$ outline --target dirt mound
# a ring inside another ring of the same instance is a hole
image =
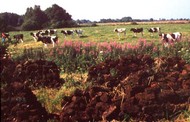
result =
[[[8,52],[7,45],[0,45],[0,52],[1,50],[0,55],[0,73],[1,77],[0,78],[1,78],[1,82],[4,83],[12,81],[13,75],[12,77],[12,73],[15,68],[15,62],[13,62],[10,58],[10,54]]]
[[[13,74],[14,79],[18,81],[22,81],[31,85],[35,87],[38,86],[54,87],[58,87],[62,85],[63,84],[63,80],[60,79],[60,70],[55,63],[51,61],[41,60],[30,60],[20,63],[17,65]]]
[[[10,59],[4,58],[6,59],[0,59],[1,63],[2,66],[0,70],[1,78],[2,82],[10,84],[11,82],[16,81],[23,83],[28,86],[39,87],[51,87],[49,88],[55,87],[53,88],[60,87],[64,82],[64,80],[60,78],[60,72],[59,68],[55,63],[51,61],[41,60],[30,60],[22,62],[15,62]]]
[[[57,87],[61,86],[64,82],[64,80],[60,78],[60,70],[59,68],[54,62],[45,60],[29,60],[20,62],[16,62],[11,59],[7,49],[8,46],[5,45],[5,46],[0,45],[0,51],[1,49],[0,58],[1,67],[0,68],[1,82],[9,84],[14,81],[18,81],[24,83],[26,84],[24,85],[30,85],[35,87],[39,86],[39,87],[43,86],[50,87]]]
[[[12,83],[10,84],[12,85],[8,85],[5,87],[1,88],[1,121],[4,122],[9,122],[13,121],[18,122],[23,121],[27,121],[29,120],[34,122],[35,121],[47,121],[50,117],[46,111],[44,107],[41,106],[41,103],[38,102],[36,96],[32,93],[31,89],[28,88],[20,83],[16,82]]]
[[[10,59],[0,59],[0,64],[1,62],[0,66],[1,64],[0,68],[1,82],[4,83],[11,83],[11,80],[12,82],[14,78],[13,77],[13,72],[16,66],[15,67],[15,62]]]
[[[106,120],[110,121],[114,119],[119,121],[126,120],[132,118],[138,121],[157,121],[164,118],[170,120],[174,119],[182,110],[186,110],[189,108],[190,98],[190,65],[185,63],[186,62],[177,57],[173,58],[156,58],[154,59],[148,56],[144,55],[140,55],[136,57],[132,56],[125,57],[117,60],[108,60],[96,66],[94,66],[89,69],[88,80],[89,81],[95,84],[84,91],[76,90],[74,94],[69,97],[65,97],[62,103],[63,109],[60,117],[62,121],[99,121]]]

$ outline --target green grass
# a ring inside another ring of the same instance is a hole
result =
[[[168,33],[177,32],[177,31],[182,33],[184,38],[190,37],[190,24],[142,24],[140,25],[106,25],[91,27],[79,27],[84,30],[84,37],[77,37],[77,35],[76,34],[73,38],[69,36],[65,38],[64,37],[62,33],[60,33],[62,29],[57,29],[58,31],[58,36],[60,41],[62,42],[65,40],[78,40],[87,42],[90,41],[102,42],[103,41],[109,41],[128,42],[137,41],[139,38],[143,38],[147,40],[148,41],[153,41],[157,42],[159,41],[159,37],[158,34],[154,34],[154,35],[152,38],[147,30],[148,28],[153,27],[160,27],[162,32]],[[11,35],[22,33],[24,34],[24,45],[20,44],[17,46],[18,48],[29,47],[33,47],[33,48],[37,47],[41,47],[44,45],[40,42],[36,43],[30,35],[31,34],[29,33],[33,31],[20,31],[18,32],[10,32],[10,36]],[[125,38],[122,34],[120,41],[117,35],[117,33],[113,32],[114,28],[126,28],[127,30],[127,34]],[[142,37],[141,34],[137,34],[137,37],[134,37],[132,31],[131,33],[130,29],[133,28],[136,27],[140,27],[144,28],[144,36]],[[62,28],[65,29],[78,29],[76,28]]]
[[[90,41],[96,41],[100,42],[105,41],[110,41],[127,42],[134,42],[138,40],[140,38],[143,38],[147,40],[148,41],[154,41],[158,42],[159,41],[159,37],[158,34],[154,34],[154,35],[155,36],[151,37],[149,32],[147,30],[148,28],[153,27],[160,27],[162,32],[169,33],[175,32],[177,31],[182,32],[183,36],[186,37],[190,37],[190,24],[147,24],[149,25],[142,24],[144,25],[124,25],[106,26],[89,27],[85,27],[81,28],[86,32],[84,32],[85,36],[88,36],[85,38],[76,38],[78,37],[71,39],[73,38],[66,38],[69,39],[75,40]],[[114,28],[125,28],[127,29],[127,33],[125,38],[122,34],[120,40],[115,32],[113,32]],[[141,34],[137,34],[137,37],[134,37],[133,33],[129,30],[132,28],[137,28],[140,27],[144,28],[144,36],[142,37]]]
[[[64,96],[69,96],[77,89],[81,89],[83,90],[88,87],[92,83],[88,83],[84,82],[87,77],[87,74],[83,73],[85,74],[71,74],[63,75],[62,73],[61,77],[65,79],[67,82],[60,88],[59,89],[55,88],[41,88],[34,90],[33,89],[33,93],[37,96],[39,102],[43,103],[42,104],[46,109],[49,113],[60,113],[62,109],[61,103]],[[77,82],[79,83],[77,86]]]

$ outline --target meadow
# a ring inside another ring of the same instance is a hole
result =
[[[17,46],[11,45],[8,48],[9,52],[13,60],[18,61],[25,61],[31,59],[43,59],[53,61],[59,66],[61,70],[60,75],[66,81],[60,89],[54,88],[34,88],[33,92],[39,100],[49,113],[59,113],[62,109],[61,103],[63,96],[69,96],[77,89],[84,89],[93,84],[85,81],[87,80],[89,67],[94,66],[108,59],[118,59],[124,56],[133,55],[141,55],[146,54],[152,57],[162,57],[160,56],[173,57],[178,56],[185,60],[189,65],[190,63],[190,23],[182,24],[175,24],[167,23],[169,24],[157,23],[146,23],[142,24],[126,24],[122,25],[118,24],[111,25],[103,24],[96,24],[98,25],[93,27],[67,28],[57,29],[57,35],[59,38],[59,43],[54,49],[50,43],[46,49],[42,42],[35,42],[31,36],[30,37],[30,33],[35,31],[28,31],[10,32],[11,38],[12,35],[21,33],[24,34],[24,43],[19,43]],[[182,41],[184,42],[172,46],[171,48],[164,48],[160,42],[160,38],[156,32],[152,37],[150,33],[146,30],[152,27],[160,27],[162,33],[182,32]],[[65,38],[63,34],[59,32],[63,29],[67,30],[77,29],[81,29],[84,31],[83,36],[79,37],[75,34],[74,37],[68,36]],[[126,28],[127,30],[126,36],[121,35],[121,39],[119,39],[117,34],[113,30],[116,28]],[[138,34],[136,38],[133,33],[129,30],[132,28],[138,28],[142,27],[144,30],[144,35]],[[188,111],[185,111],[184,116],[190,115]]]
[[[12,58],[16,60],[21,58],[36,59],[40,58],[39,55],[41,55],[43,59],[54,60],[61,68],[66,70],[68,69],[72,69],[71,67],[79,67],[79,68],[83,67],[83,71],[84,72],[88,69],[84,67],[89,67],[90,65],[94,65],[100,61],[97,57],[100,51],[104,51],[105,52],[109,50],[113,47],[116,47],[122,51],[117,53],[123,53],[125,55],[123,52],[127,51],[127,48],[133,48],[137,47],[141,42],[144,45],[148,44],[149,48],[154,48],[153,46],[163,47],[161,41],[160,43],[160,38],[156,32],[152,37],[150,33],[146,30],[152,27],[161,27],[161,32],[165,33],[180,32],[182,33],[182,40],[188,41],[190,37],[190,23],[182,24],[154,24],[148,23],[133,25],[129,23],[122,25],[118,24],[110,25],[104,24],[100,24],[94,27],[90,27],[70,28],[57,29],[57,35],[59,39],[59,43],[54,49],[50,43],[46,49],[42,42],[35,42],[31,36],[30,33],[35,31],[14,32],[10,32],[10,36],[11,35],[22,33],[24,34],[24,44],[21,43],[16,46],[13,45],[9,46],[9,51],[11,52]],[[62,29],[68,30],[77,29],[81,29],[84,31],[83,36],[79,37],[75,34],[72,38],[72,36],[63,37],[65,36],[61,33],[60,33]],[[67,55],[72,55],[73,51],[65,51],[67,50],[71,50],[71,48],[76,51],[80,52],[80,56],[76,56],[77,61],[84,62],[88,62],[88,65],[82,64],[84,66],[72,66],[69,68],[69,64],[76,64],[72,57],[68,57]],[[144,30],[144,34],[143,37],[140,33],[135,37],[133,32],[130,31],[131,28],[137,28],[141,26]],[[125,37],[122,33],[120,40],[117,34],[113,30],[116,28],[126,28],[127,33]],[[121,54],[106,53],[106,57],[112,56],[112,58],[116,58]],[[152,51],[140,50],[141,53],[151,52]],[[91,50],[95,51],[95,55],[91,55]],[[89,54],[82,55],[81,51],[88,53]],[[70,72],[75,72],[76,68]],[[165,53],[164,51],[159,54]],[[179,45],[178,48],[182,48]],[[180,49],[175,48],[179,51]],[[24,52],[27,53],[29,54],[24,54]],[[73,61],[73,63],[71,62],[66,61]],[[172,55],[174,54],[176,53],[172,53]],[[90,58],[91,60],[87,60]],[[129,53],[130,55],[130,50]],[[55,52],[60,52],[58,53]]]
[[[158,24],[146,23],[134,25],[133,25],[129,23],[124,25],[116,24],[113,25],[109,24],[96,24],[99,26],[91,27],[80,27],[84,32],[83,36],[82,37],[78,37],[77,35],[72,36],[74,37],[69,36],[65,38],[62,33],[60,33],[62,29],[57,29],[57,35],[59,38],[59,43],[57,47],[58,47],[65,41],[70,41],[89,42],[110,42],[127,43],[133,44],[137,43],[141,39],[146,40],[146,42],[152,42],[159,45],[161,44],[160,39],[160,38],[156,32],[153,36],[150,36],[150,33],[146,30],[152,27],[159,27],[161,28],[161,32],[165,33],[180,32],[182,33],[182,36],[183,40],[188,40],[190,37],[190,25],[189,23],[183,24],[173,24],[175,23],[169,24],[162,24],[164,23]],[[10,32],[11,37],[15,34],[19,34],[20,33],[24,34],[24,42],[23,44],[19,44],[16,46],[10,46],[9,49],[12,50],[13,57],[18,57],[16,56],[22,54],[24,48],[25,49],[30,49],[28,48],[37,49],[44,49],[44,45],[40,42],[34,42],[33,38],[31,37],[30,33],[35,31],[19,31],[15,32]],[[112,31],[116,28],[126,28],[127,32],[126,37],[121,34],[121,38],[119,40],[117,33],[116,33]],[[132,28],[139,28],[137,27],[141,27],[144,29],[144,33],[143,37],[140,33],[136,35],[138,36],[136,38],[133,33],[129,30]],[[78,29],[80,28],[62,28],[66,30]],[[52,45],[48,45],[48,49],[44,50],[52,49]]]
[[[134,42],[138,40],[140,38],[146,39],[148,41],[153,41],[158,42],[159,38],[158,34],[154,34],[154,36],[150,36],[150,33],[146,30],[152,27],[159,27],[161,28],[161,32],[165,33],[180,32],[183,34],[183,38],[186,38],[190,36],[189,34],[190,32],[190,25],[189,23],[185,24],[151,24],[148,23],[144,24],[140,24],[134,25],[130,24],[120,25],[114,24],[116,25],[97,24],[97,26],[93,27],[81,27],[79,28],[84,30],[84,34],[80,39],[76,34],[73,38],[71,37],[64,38],[63,34],[60,33],[62,29],[57,29],[60,42],[62,42],[65,40],[82,41],[87,42],[91,41],[102,42],[109,41],[128,42]],[[12,35],[15,34],[22,33],[24,34],[24,38],[25,42],[23,46],[28,46],[30,47],[30,42],[33,42],[33,38],[31,38],[30,33],[31,31],[21,31],[17,32],[13,32],[9,33]],[[122,36],[120,40],[119,39],[116,33],[112,31],[116,28],[126,28],[127,32],[127,33],[126,37]],[[132,28],[140,28],[141,26],[144,30],[144,35],[142,38],[141,34],[138,34],[137,37],[134,37],[133,33],[129,30]],[[62,28],[66,30],[68,29],[70,30],[74,29],[78,29],[76,28]],[[31,46],[35,47],[39,47],[34,45],[32,45]]]

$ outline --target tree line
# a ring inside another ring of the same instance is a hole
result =
[[[18,15],[13,13],[9,13],[5,12],[6,13],[0,13],[0,31],[3,32],[19,30],[26,30],[24,31],[31,30],[37,30],[47,28],[59,28],[76,26],[76,22],[73,20],[71,15],[64,9],[56,4],[53,4],[52,7],[47,8],[46,10],[42,11],[39,5],[35,5],[32,9],[32,7],[27,8],[26,13],[23,15]]]

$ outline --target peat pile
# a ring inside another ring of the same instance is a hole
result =
[[[15,62],[13,62],[10,58],[10,54],[8,52],[7,47],[9,46],[5,45],[0,45],[0,52],[1,50],[0,55],[0,69],[1,81],[2,83],[6,83],[7,81],[7,83],[11,82],[13,78],[12,73],[14,71],[15,67]]]
[[[64,79],[60,79],[60,70],[55,63],[51,61],[41,60],[30,60],[17,63],[13,61],[10,59],[1,59],[1,65],[2,63],[1,71],[0,73],[2,77],[2,81],[8,83],[8,84],[14,81],[22,82],[23,83],[28,86],[39,87],[50,87],[50,88],[54,87],[59,87],[64,83]]]
[[[176,57],[172,58],[167,58],[163,57],[154,59],[149,56],[144,55],[140,55],[136,57],[132,56],[125,57],[117,60],[108,60],[104,62],[90,68],[87,81],[95,83],[94,85],[89,87],[84,91],[76,90],[74,94],[69,97],[65,97],[62,102],[63,109],[60,117],[61,121],[100,121],[105,120],[110,121],[115,119],[119,121],[126,120],[131,118],[137,121],[157,121],[161,119],[166,119],[171,120],[178,116],[182,110],[188,110],[190,102],[190,64],[186,64],[185,61],[180,58]]]
[[[38,86],[54,87],[58,87],[62,85],[64,80],[60,79],[60,70],[58,66],[53,62],[52,61],[40,60],[29,60],[21,63],[20,63],[17,65],[13,74],[14,79],[17,81],[22,81],[31,85],[35,87]]]
[[[0,68],[1,82],[9,84],[14,81],[25,83],[25,85],[28,85],[36,87],[36,86],[57,87],[61,86],[64,82],[64,80],[60,78],[60,69],[54,62],[45,60],[30,60],[18,62],[13,61],[11,58],[10,54],[9,54],[7,49],[8,45],[0,45],[0,51],[1,49],[0,58]]]
[[[29,88],[25,86],[20,83],[16,82],[12,83],[3,88],[1,88],[1,121],[4,122],[11,122],[15,121],[16,122],[27,121],[31,121],[35,122],[37,121],[44,122],[48,120],[51,116],[47,113],[44,107],[42,107],[41,103],[38,102],[36,97]]]

